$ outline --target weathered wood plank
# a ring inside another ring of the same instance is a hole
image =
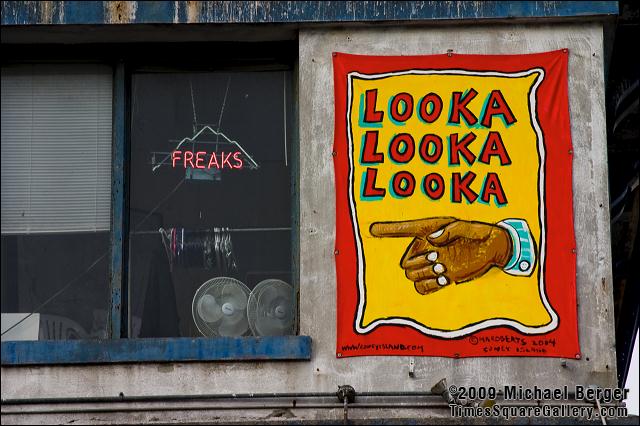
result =
[[[1,8],[1,25],[100,24],[217,23],[286,23],[321,22],[457,20],[536,18],[580,17],[618,14],[618,2],[598,1],[573,2],[569,1],[531,1],[513,2],[491,1],[257,1],[107,1],[100,2],[86,1],[3,1]]]

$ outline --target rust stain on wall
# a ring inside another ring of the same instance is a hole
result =
[[[132,1],[106,1],[103,2],[105,14],[105,22],[113,24],[120,24],[131,23],[135,21],[136,13],[138,5],[138,2]]]
[[[52,1],[42,1],[40,7],[40,19],[42,24],[51,24],[53,21],[53,9],[54,9]]]
[[[187,23],[198,23],[200,19],[201,3],[200,1],[186,1],[185,3]]]

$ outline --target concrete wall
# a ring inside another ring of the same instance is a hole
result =
[[[505,383],[556,386],[578,383],[609,385],[615,384],[615,364],[610,257],[604,85],[601,25],[579,25],[422,28],[396,28],[313,30],[300,32],[301,241],[301,293],[302,331],[314,337],[314,363],[325,364],[333,375],[359,388],[377,388],[381,383],[394,389],[415,388],[434,383],[439,377],[447,377],[449,382],[490,385],[500,385]],[[583,357],[581,361],[569,360],[565,369],[559,359],[510,358],[461,359],[416,358],[416,380],[394,380],[407,370],[408,360],[404,358],[362,358],[348,361],[335,359],[333,353],[335,330],[335,283],[333,245],[334,237],[334,194],[326,189],[333,187],[333,167],[331,157],[333,134],[332,57],[332,51],[363,54],[402,55],[446,53],[449,48],[457,53],[512,54],[555,50],[569,48],[569,93],[571,128],[574,151],[574,204],[577,247],[577,278],[579,335]]]
[[[300,192],[300,258],[301,286],[300,291],[301,333],[313,337],[313,359],[309,362],[184,363],[180,364],[2,368],[2,398],[25,398],[79,396],[145,395],[253,392],[335,391],[338,385],[350,384],[358,391],[428,391],[441,377],[457,385],[494,385],[514,384],[553,387],[576,384],[614,386],[616,381],[608,205],[602,24],[585,24],[404,27],[379,26],[301,29],[299,36]],[[480,358],[472,359],[415,358],[415,378],[408,377],[409,357],[368,357],[335,359],[336,282],[334,258],[335,209],[332,152],[334,120],[333,111],[332,52],[391,55],[443,53],[450,49],[457,53],[510,54],[555,50],[569,47],[569,95],[574,158],[574,201],[577,248],[577,278],[579,335],[583,358],[579,360],[524,358]],[[154,420],[148,413],[139,413],[132,417],[55,415],[37,420],[66,421],[80,418],[84,421]],[[294,410],[295,420],[341,416],[341,410]],[[216,420],[210,411],[187,411],[179,421]],[[262,410],[244,410],[238,417],[255,419],[270,415]],[[426,412],[394,411],[391,415],[424,417]],[[3,422],[36,420],[3,415]],[[364,410],[358,416],[377,415],[381,413]],[[272,419],[284,420],[289,415]]]

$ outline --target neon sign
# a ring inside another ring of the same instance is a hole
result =
[[[191,137],[186,137],[179,141],[172,151],[151,151],[152,172],[156,172],[161,167],[169,164],[170,159],[172,168],[184,168],[187,172],[187,176],[200,176],[200,173],[192,174],[199,170],[204,170],[207,175],[212,176],[208,171],[217,173],[224,169],[244,169],[255,170],[259,168],[258,164],[237,141],[231,139],[221,132],[214,130],[208,126],[205,126]],[[216,145],[215,151],[197,150],[196,146],[204,149],[206,145]],[[183,149],[183,145],[191,142],[191,150]],[[216,137],[216,141],[206,138],[206,134],[210,134]],[[159,160],[156,156],[162,156]]]
[[[199,169],[242,169],[244,165],[241,151],[227,152],[222,151],[221,153],[201,151],[187,151],[174,150],[171,154],[172,168],[182,168],[186,169],[189,167]]]

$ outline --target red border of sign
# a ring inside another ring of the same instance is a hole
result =
[[[572,150],[568,103],[568,49],[550,52],[521,55],[470,55],[448,54],[424,56],[368,56],[333,53],[335,102],[334,164],[336,183],[336,245],[337,293],[337,357],[372,355],[400,355],[462,357],[485,356],[522,356],[580,358],[577,322],[576,291],[576,262],[572,199]],[[526,335],[510,327],[503,326],[482,330],[461,338],[445,339],[424,335],[412,327],[400,325],[380,325],[367,334],[357,334],[354,326],[358,300],[356,243],[349,210],[348,183],[349,165],[347,131],[347,77],[350,72],[372,74],[417,69],[463,69],[476,71],[518,72],[543,67],[545,76],[537,91],[537,109],[539,124],[543,133],[546,156],[544,177],[546,212],[546,232],[547,238],[545,271],[546,291],[549,302],[559,316],[559,325],[554,331],[538,335]],[[528,349],[532,349],[532,342],[542,340],[555,341],[554,345],[546,347],[547,352],[523,351],[519,337],[527,336]],[[511,346],[514,351],[486,353],[483,348],[489,340],[492,346]]]

